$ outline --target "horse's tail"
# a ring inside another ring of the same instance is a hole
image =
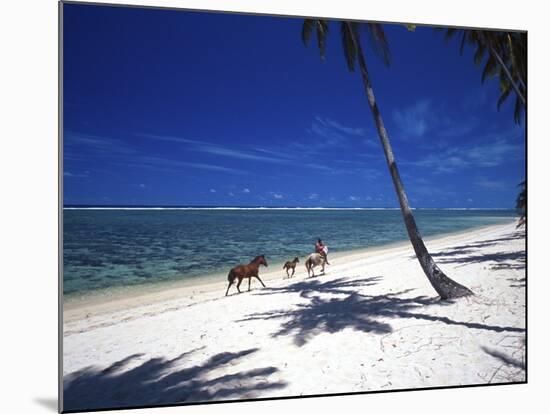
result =
[[[228,274],[228,282],[232,283],[235,279],[236,277],[235,273],[233,269],[232,268]]]
[[[305,262],[305,266],[308,271],[310,270],[311,266],[311,257],[308,257]]]

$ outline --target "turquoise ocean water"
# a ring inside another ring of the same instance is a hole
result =
[[[169,282],[198,280],[203,276],[226,272],[237,263],[247,263],[256,255],[264,254],[269,264],[279,263],[297,256],[302,257],[311,252],[317,238],[322,238],[328,244],[330,253],[373,247],[408,239],[399,210],[259,209],[151,209],[131,210],[63,209],[63,290],[66,297],[76,297],[114,288],[128,288]],[[423,237],[465,230],[488,225],[510,222],[517,216],[514,210],[416,210],[414,214]]]

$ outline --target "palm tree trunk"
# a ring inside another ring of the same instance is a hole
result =
[[[377,129],[378,133],[385,155],[395,189],[398,197],[401,210],[409,237],[419,262],[430,283],[442,299],[449,299],[472,295],[474,293],[464,286],[454,281],[445,275],[438,267],[429,253],[423,241],[410,208],[403,184],[400,177],[386,129],[378,107],[374,95],[362,49],[360,43],[355,39],[362,79],[369,104]]]

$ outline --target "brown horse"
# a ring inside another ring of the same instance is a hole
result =
[[[268,266],[264,255],[262,255],[254,258],[249,264],[245,265],[238,265],[230,270],[228,277],[229,284],[225,296],[228,296],[229,289],[236,279],[238,279],[237,288],[238,292],[241,293],[239,288],[243,278],[248,278],[249,282],[248,291],[250,291],[251,279],[253,277],[257,278],[264,288],[265,286],[258,274],[260,265]]]
[[[293,276],[295,272],[296,265],[299,261],[298,257],[295,257],[292,261],[288,261],[284,264],[283,269],[286,270],[287,276],[287,278],[289,278]],[[292,270],[292,274],[289,274],[289,271]]]

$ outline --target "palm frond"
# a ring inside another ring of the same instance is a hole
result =
[[[328,22],[325,20],[317,20],[317,36],[318,46],[321,58],[323,60],[325,59],[326,39],[328,32]]]
[[[489,55],[482,74],[482,84],[487,78],[494,77],[498,72],[498,68],[496,60],[493,55]]]
[[[384,30],[380,24],[372,23],[367,23],[362,26],[365,26],[369,35],[369,45],[375,53],[383,62],[388,67],[391,63],[391,55],[387,39]]]
[[[485,45],[479,41],[478,46],[474,55],[474,63],[479,66],[480,65],[483,58],[487,49]]]
[[[516,199],[516,208],[520,215],[516,228],[522,227],[526,224],[527,206],[527,195],[526,182],[525,180],[518,185],[522,188]]]
[[[341,32],[342,42],[344,54],[349,71],[354,71],[358,53],[357,46],[354,40],[354,35],[352,29],[351,22],[342,22],[341,27]]]
[[[462,56],[464,52],[464,48],[466,43],[467,38],[467,34],[465,30],[464,29],[462,34],[461,41],[459,51],[460,51],[460,55]]]
[[[302,40],[305,46],[308,46],[313,28],[315,25],[315,20],[311,19],[305,19],[302,26]]]
[[[326,42],[326,38],[328,33],[328,21],[324,20],[316,19],[305,19],[302,26],[302,40],[305,45],[308,46],[314,29],[315,29],[317,37],[317,42],[320,56],[323,61],[325,57]]]
[[[514,110],[514,120],[517,125],[521,124],[522,116],[523,112],[522,110],[523,108],[523,104],[519,97],[516,96],[516,98]]]
[[[497,102],[497,109],[500,110],[501,105],[505,102],[509,95],[511,91],[511,87],[509,85],[509,87],[502,91],[502,92]]]
[[[526,209],[527,200],[526,189],[526,181],[524,180],[517,186],[522,188],[521,192],[518,195],[516,201],[516,208],[521,211]]]
[[[444,40],[446,41],[450,41],[454,36],[454,35],[458,33],[458,30],[453,28],[448,28],[450,29],[446,29],[444,36]],[[438,30],[443,30],[441,29],[435,29]]]

